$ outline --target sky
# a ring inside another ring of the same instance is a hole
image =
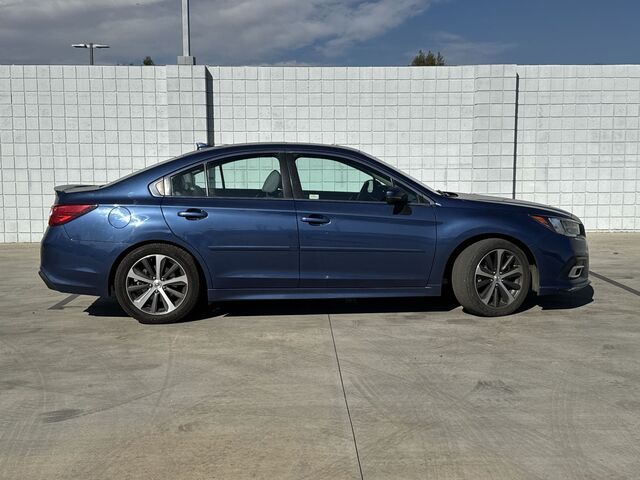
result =
[[[237,65],[407,65],[419,49],[440,51],[450,65],[491,63],[544,64],[599,64],[640,63],[640,0],[191,0],[192,53],[200,64]],[[151,56],[156,64],[174,64],[181,53],[180,0],[0,0],[0,64],[80,64],[88,62],[88,51],[71,48],[72,43],[101,43],[111,45],[110,49],[96,51],[96,64],[140,64],[145,56]]]

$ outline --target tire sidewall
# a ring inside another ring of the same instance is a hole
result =
[[[455,295],[463,306],[472,313],[482,316],[500,316],[512,314],[520,308],[530,293],[531,283],[531,276],[528,258],[524,252],[518,246],[507,240],[495,238],[480,241],[468,247],[463,252],[455,261],[452,276],[452,282]],[[515,254],[523,270],[521,289],[514,302],[508,305],[500,307],[492,307],[483,303],[476,290],[475,281],[475,271],[478,264],[486,254],[497,249],[505,249]]]
[[[149,244],[138,248],[127,254],[119,264],[114,277],[114,290],[119,304],[130,316],[136,319],[141,323],[150,324],[174,323],[185,319],[189,314],[193,312],[198,303],[201,293],[199,273],[195,262],[192,256],[180,248],[165,244]],[[171,313],[156,315],[145,312],[139,309],[132,303],[126,290],[126,278],[131,267],[142,258],[155,254],[165,255],[174,259],[183,267],[188,280],[188,287],[186,296],[182,303]]]

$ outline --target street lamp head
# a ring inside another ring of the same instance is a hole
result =
[[[72,44],[71,46],[75,48],[110,48],[110,46],[109,45],[101,44],[94,44],[92,43],[88,44],[82,43],[80,44]]]
[[[94,65],[94,49],[99,49],[110,48],[110,45],[92,43],[86,44],[87,43],[82,43],[80,44],[72,44],[71,46],[75,48],[80,48],[89,49],[89,63],[90,65]]]

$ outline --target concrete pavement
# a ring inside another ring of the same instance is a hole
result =
[[[263,302],[218,305],[197,321],[165,326],[144,326],[126,317],[114,302],[51,292],[37,278],[38,250],[36,245],[0,245],[0,478],[7,479],[177,479],[414,479],[530,479],[639,478],[640,470],[640,234],[590,234],[592,287],[570,297],[547,298],[514,316],[492,319],[473,317],[445,301],[436,299],[315,302]]]

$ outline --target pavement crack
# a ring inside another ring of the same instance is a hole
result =
[[[351,415],[342,373],[341,366],[337,349],[333,328],[330,314],[327,314],[333,346],[342,390],[344,401],[353,439],[354,447],[358,468],[361,480],[364,480],[363,472],[359,453],[355,431]]]

